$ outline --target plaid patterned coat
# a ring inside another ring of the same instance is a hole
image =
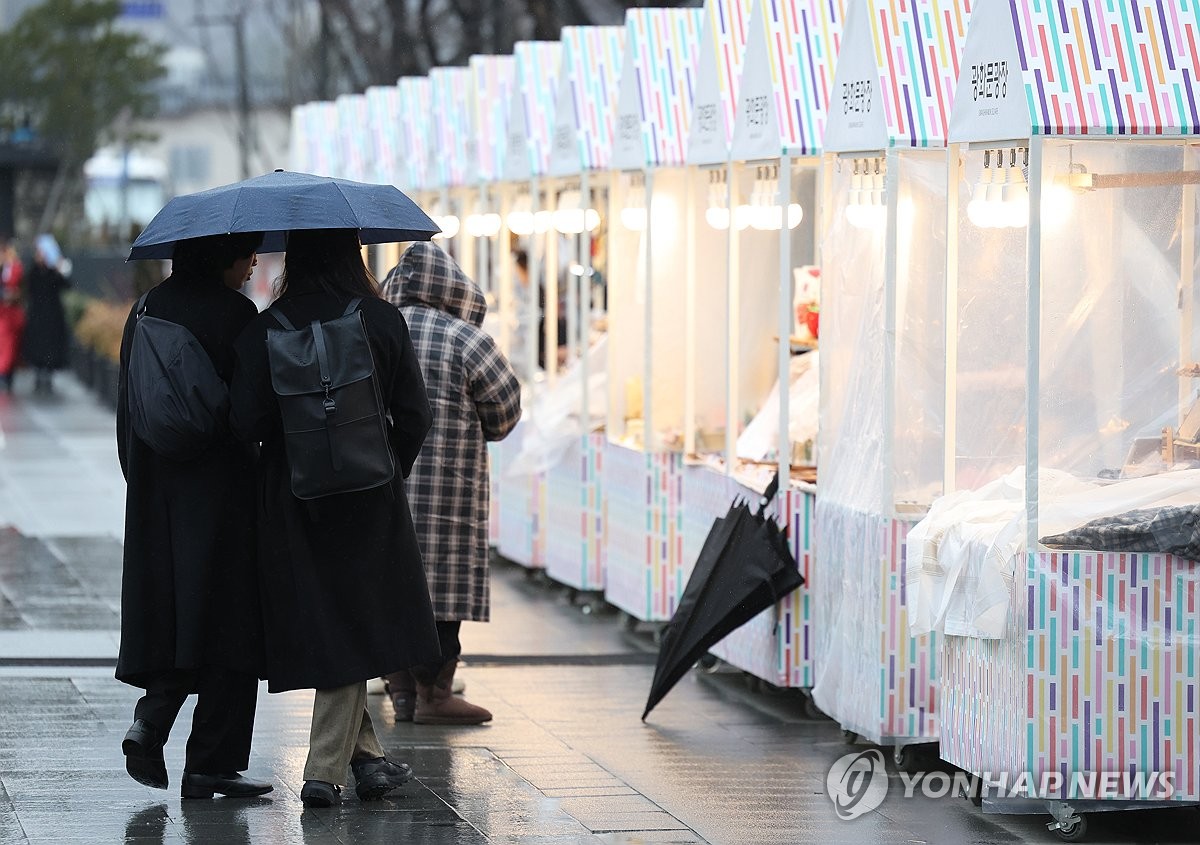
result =
[[[520,386],[511,366],[489,335],[480,330],[488,307],[479,288],[442,249],[427,242],[412,245],[385,280],[382,294],[402,310],[422,369],[434,422],[405,486],[423,556],[435,617],[440,621],[487,621],[489,617],[488,549],[489,475],[486,441],[503,440],[521,417]]]

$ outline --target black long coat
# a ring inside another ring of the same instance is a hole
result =
[[[28,365],[39,368],[58,369],[66,365],[68,336],[64,309],[61,299],[61,292],[68,287],[67,279],[56,269],[35,263],[26,276],[26,326],[23,341],[23,358]]]
[[[293,496],[279,410],[271,385],[265,331],[279,326],[269,314],[259,315],[236,342],[237,361],[232,387],[231,424],[235,433],[249,442],[262,442],[258,467],[259,499],[260,566],[267,660],[266,675],[272,693],[301,688],[336,688],[412,666],[436,664],[440,653],[424,571],[401,476],[409,473],[431,424],[431,413],[418,363],[406,325],[398,310],[379,299],[367,298],[360,303],[371,344],[382,399],[392,418],[390,434],[398,472],[390,485],[363,492],[342,494],[305,502]],[[280,299],[279,307],[295,326],[340,317],[349,301],[327,293],[289,292]]]
[[[123,682],[144,687],[152,674],[166,670],[217,666],[262,676],[262,642],[255,558],[253,449],[227,433],[199,459],[178,462],[159,456],[133,433],[126,408],[126,380],[135,316],[131,308],[122,341],[117,422],[118,453],[127,482],[126,523],[122,593],[122,640],[116,675]],[[164,281],[148,295],[147,313],[186,326],[206,350],[219,374],[228,381],[233,375],[233,342],[258,311],[250,300],[214,279],[175,276]]]

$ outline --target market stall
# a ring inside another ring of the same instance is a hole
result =
[[[686,295],[688,252],[693,248],[686,227],[687,174],[684,164],[702,22],[702,10],[631,9],[626,12],[626,35],[613,142],[610,208],[614,211],[608,247],[608,438],[602,458],[606,535],[604,547],[605,598],[639,621],[668,620],[682,587],[678,571],[680,548],[678,484],[683,445],[686,356],[684,323],[678,310]]]
[[[536,398],[531,421],[538,435],[525,441],[525,450],[518,460],[528,460],[546,469],[547,494],[546,566],[549,577],[574,589],[594,593],[605,587],[599,552],[604,528],[600,505],[600,453],[604,445],[606,356],[604,311],[606,267],[601,247],[605,229],[610,225],[606,174],[609,162],[625,31],[623,27],[564,27],[561,36],[562,52],[547,182],[555,206],[553,226],[558,245],[556,266],[547,269],[558,278],[558,323],[566,329],[566,344],[560,351],[564,369]]]
[[[940,671],[941,755],[969,772],[1006,771],[1031,774],[1033,805],[995,802],[993,809],[1050,812],[1062,838],[1081,837],[1089,810],[1150,805],[1089,798],[1200,800],[1196,689],[1199,572],[1190,528],[1200,504],[1197,435],[1197,383],[1196,184],[1200,184],[1195,97],[1200,29],[1193,4],[1181,2],[1107,7],[1078,0],[1055,3],[980,2],[972,16],[950,128],[950,200],[946,315],[948,324],[945,494],[908,536],[908,591],[912,629],[944,631]],[[1170,794],[1129,792],[1129,778],[1172,775]],[[1125,788],[1098,795],[1087,790],[1087,777],[1120,772]]]
[[[842,4],[814,1],[781,6],[758,0],[751,10],[730,153],[727,212],[722,217],[730,235],[729,366],[726,373],[729,408],[726,447],[732,495],[755,501],[778,471],[785,480],[774,512],[788,525],[792,549],[804,578],[811,579],[814,455],[818,383],[814,338],[796,324],[793,307],[796,289],[817,292],[818,179],[820,143],[841,36]],[[715,646],[712,654],[773,684],[808,688],[812,681],[812,635],[808,587],[788,595]]]
[[[849,11],[834,85],[839,94],[831,105],[825,135],[826,219],[822,263],[820,493],[816,506],[817,572],[813,585],[815,652],[814,697],[819,707],[848,730],[872,742],[895,746],[896,762],[905,763],[907,744],[937,740],[937,636],[910,637],[903,570],[907,532],[942,492],[945,388],[946,133],[971,0],[916,0],[912,14],[894,15],[889,0],[872,0]]]
[[[539,336],[543,324],[552,325],[556,322],[557,276],[544,270],[556,263],[557,240],[551,233],[552,214],[547,206],[543,181],[547,174],[552,138],[553,114],[562,49],[558,42],[519,42],[514,46],[515,80],[510,105],[503,171],[505,182],[499,189],[505,213],[505,227],[501,235],[513,252],[500,258],[501,262],[515,262],[518,249],[525,257],[526,268],[512,267],[512,312],[501,315],[510,318],[508,354],[523,382],[523,418],[511,434],[493,449],[499,480],[498,497],[500,501],[499,551],[503,556],[523,566],[540,569],[545,567],[546,509],[546,472],[515,463],[525,438],[533,435],[530,412],[543,383],[554,373],[553,345],[544,343],[547,353],[544,362],[539,361]],[[543,292],[546,309],[540,307]]]

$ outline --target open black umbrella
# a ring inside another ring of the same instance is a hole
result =
[[[177,241],[197,237],[243,232],[265,232],[260,252],[283,252],[286,233],[291,230],[314,229],[357,229],[362,244],[430,240],[441,229],[407,196],[395,187],[278,170],[265,175],[172,199],[158,212],[134,243],[128,259],[170,259]]]
[[[779,487],[777,477],[763,496],[758,511],[753,513],[744,502],[735,502],[726,516],[716,519],[703,546],[675,613],[664,630],[654,677],[643,715],[643,720],[670,690],[713,645],[804,583],[788,544],[786,533],[774,520],[765,516],[765,508]]]

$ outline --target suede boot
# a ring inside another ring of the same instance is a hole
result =
[[[417,699],[413,721],[419,724],[470,725],[483,723],[492,720],[492,714],[484,708],[471,704],[463,699],[452,694],[453,679],[457,663],[457,658],[444,664],[431,685],[416,681]]]
[[[405,722],[413,720],[417,696],[416,685],[411,673],[405,669],[385,676],[384,681],[386,689],[392,701],[396,722]]]

